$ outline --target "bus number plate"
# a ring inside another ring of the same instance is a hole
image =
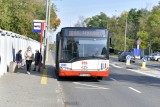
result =
[[[81,74],[78,76],[90,76],[90,74]]]

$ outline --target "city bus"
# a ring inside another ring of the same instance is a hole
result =
[[[56,36],[56,51],[55,57],[56,71],[56,75],[57,73],[58,77],[71,76],[76,76],[91,77],[95,77],[99,80],[100,80],[104,77],[108,77],[109,75],[109,34],[107,29],[101,28],[97,28],[77,27],[65,27],[61,29],[61,30]]]

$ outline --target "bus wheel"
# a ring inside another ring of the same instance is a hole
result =
[[[97,80],[102,80],[104,78],[102,77],[97,77]]]
[[[63,76],[59,76],[58,74],[57,79],[59,81],[61,81],[65,78]]]

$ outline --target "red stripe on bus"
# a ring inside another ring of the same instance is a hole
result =
[[[93,76],[97,76],[108,77],[109,75],[109,70],[103,71],[76,71],[64,70],[60,70],[59,72],[60,76],[79,76],[81,74],[90,74],[91,78]]]

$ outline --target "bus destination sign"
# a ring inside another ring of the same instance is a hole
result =
[[[93,37],[105,37],[106,35],[105,34],[105,30],[78,30],[80,31],[74,30],[70,30],[66,33],[68,33],[68,36],[80,36]]]

